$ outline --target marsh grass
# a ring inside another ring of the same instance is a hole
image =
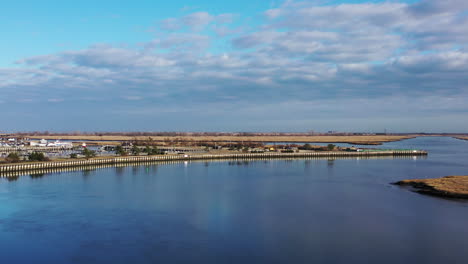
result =
[[[405,180],[394,183],[397,185],[406,186],[410,186],[416,189],[417,192],[434,195],[453,198],[461,198],[468,199],[468,176],[445,176],[447,177],[432,179],[423,179]]]

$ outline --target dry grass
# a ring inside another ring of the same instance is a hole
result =
[[[394,184],[405,186],[411,186],[417,189],[418,192],[440,196],[446,197],[459,198],[463,198],[468,199],[468,176],[446,176],[446,177],[434,179],[424,179],[406,180],[400,181]]]
[[[156,142],[173,141],[180,141],[191,142],[195,141],[214,142],[292,142],[309,142],[332,143],[370,144],[379,144],[385,142],[397,141],[410,138],[414,138],[416,136],[396,136],[380,135],[376,136],[370,135],[372,136],[171,136],[152,136],[151,139]],[[135,137],[129,136],[88,136],[84,135],[80,136],[55,136],[39,136],[40,138],[49,139],[54,139],[58,138],[66,140],[70,140],[85,141],[89,140],[96,141],[122,141],[147,140],[151,137],[145,136],[139,136]]]

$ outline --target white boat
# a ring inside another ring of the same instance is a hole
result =
[[[72,148],[73,146],[74,145],[70,142],[61,142],[58,140],[57,140],[54,142],[47,143],[47,147],[53,147],[68,148]]]
[[[39,140],[41,141],[32,141],[28,142],[30,143],[30,146],[35,147],[46,147],[48,145],[47,140],[43,139]]]

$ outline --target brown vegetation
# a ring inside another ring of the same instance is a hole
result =
[[[468,199],[468,176],[446,176],[446,177],[434,179],[423,179],[405,180],[394,183],[397,185],[404,186],[410,186],[416,189],[417,192],[427,194],[445,197],[454,198],[459,198]]]

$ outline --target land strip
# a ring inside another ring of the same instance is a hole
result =
[[[25,163],[0,165],[0,173],[16,172],[21,171],[27,171],[41,169],[46,169],[83,166],[90,165],[113,164],[139,162],[164,161],[180,161],[201,160],[224,159],[250,159],[293,158],[304,158],[327,157],[331,158],[338,157],[367,157],[390,156],[416,156],[427,155],[427,152],[414,150],[402,150],[400,151],[361,152],[330,151],[326,152],[285,153],[254,153],[232,154],[210,154],[180,155],[163,155],[120,157],[106,158],[108,157],[93,158],[86,160],[53,161],[45,162]]]
[[[174,142],[180,143],[211,142],[216,142],[220,143],[225,142],[259,142],[263,143],[270,142],[301,143],[346,143],[360,145],[378,145],[387,142],[399,141],[416,137],[418,135],[377,135],[343,136],[299,136],[295,135],[291,136],[229,136],[145,136],[134,136],[112,135],[104,135],[100,136],[94,135],[42,135],[38,136],[32,135],[22,135],[22,137],[52,139],[72,140],[81,141],[88,141],[93,142],[96,144],[109,144],[127,141],[149,141],[175,144]]]
[[[428,179],[422,179],[404,180],[394,183],[395,185],[406,186],[410,186],[414,188],[416,192],[426,194],[450,198],[457,198],[468,199],[468,176],[447,176],[442,178]]]

